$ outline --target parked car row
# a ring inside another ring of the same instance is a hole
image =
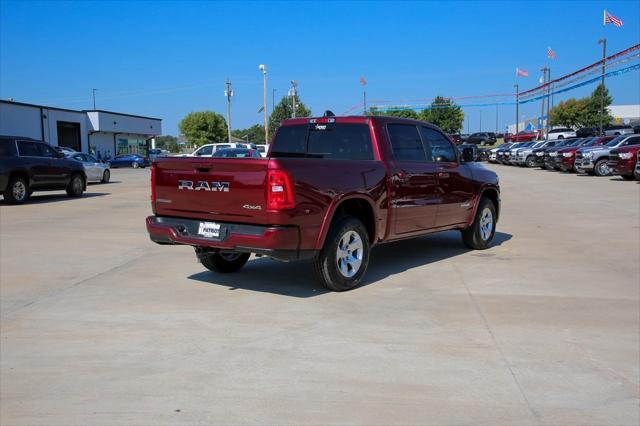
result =
[[[206,144],[201,146],[190,154],[184,154],[179,156],[184,157],[213,157],[218,150],[227,149],[250,149],[258,151],[261,157],[266,157],[267,155],[268,146],[265,144],[241,143],[215,143],[211,144]]]
[[[543,169],[592,174],[599,176],[605,176],[618,175],[628,180],[639,177],[638,156],[640,152],[640,134],[625,134],[617,136],[598,136],[581,138],[555,139],[514,143],[510,141],[490,150],[488,162],[529,167],[539,167]]]

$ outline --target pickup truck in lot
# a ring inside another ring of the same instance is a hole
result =
[[[219,158],[169,157],[159,158],[152,164],[151,199],[153,214],[145,220],[152,241],[161,244],[183,244],[193,246],[198,258],[205,267],[216,272],[233,272],[245,265],[251,253],[283,260],[312,259],[314,272],[324,286],[335,291],[349,290],[359,284],[367,270],[371,246],[446,230],[460,230],[465,245],[474,249],[487,249],[493,240],[500,211],[500,193],[497,174],[472,161],[472,150],[464,149],[461,154],[440,129],[424,122],[393,117],[328,116],[317,118],[298,118],[283,121],[276,133],[266,158]]]
[[[577,171],[581,173],[594,174],[598,176],[607,176],[611,174],[611,170],[608,165],[610,150],[618,148],[640,145],[640,135],[621,135],[616,137],[603,145],[599,146],[582,148],[576,151],[575,167]]]
[[[633,180],[638,156],[640,152],[640,144],[610,150],[609,157],[608,166],[613,175],[618,175],[627,180]]]

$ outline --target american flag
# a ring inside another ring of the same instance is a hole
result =
[[[554,51],[550,48],[552,47],[548,47],[547,54],[548,58],[552,59],[556,59],[556,55]]]
[[[604,9],[604,20],[603,25],[605,25],[609,23],[613,23],[615,26],[619,27],[623,26],[623,21],[620,19],[612,15]]]
[[[529,75],[528,71],[518,68],[516,68],[516,76],[521,77],[528,77]]]
[[[362,76],[361,76],[359,80],[361,85],[364,87],[367,83],[366,79]]]

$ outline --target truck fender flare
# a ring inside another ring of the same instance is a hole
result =
[[[315,245],[315,249],[322,249],[327,235],[338,208],[343,202],[354,199],[361,200],[367,202],[374,215],[372,224],[373,230],[372,234],[375,238],[377,230],[376,221],[377,221],[376,214],[377,210],[372,200],[367,196],[363,194],[351,194],[338,197],[334,199],[327,210],[322,222]],[[375,241],[369,241],[373,245]]]
[[[481,198],[486,194],[491,191],[495,192],[499,202],[500,193],[496,186],[489,184],[484,184],[481,188],[478,194],[473,197],[475,197],[473,201],[473,207],[467,223],[468,227],[472,225],[478,209]],[[499,205],[496,208],[496,222],[498,221],[500,212]]]

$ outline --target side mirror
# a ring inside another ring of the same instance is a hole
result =
[[[474,160],[474,152],[473,148],[468,147],[464,147],[462,151],[462,161],[466,163],[469,162],[473,162]]]

